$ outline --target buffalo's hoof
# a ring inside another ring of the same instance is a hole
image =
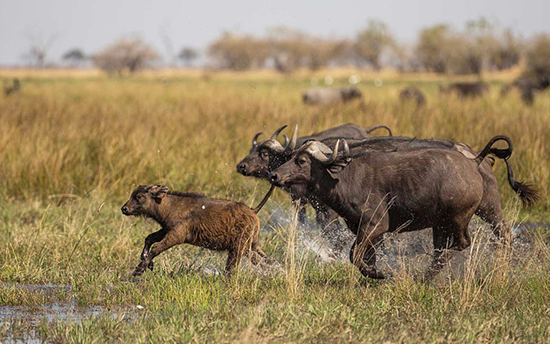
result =
[[[144,273],[144,269],[138,268],[137,267],[133,270],[132,275],[132,276],[137,277],[135,276],[140,276]]]
[[[152,271],[153,271],[154,265],[152,260],[148,265],[148,268]]]
[[[385,279],[385,278],[384,274],[379,271],[375,269],[369,269],[367,270],[363,270],[361,271],[363,275],[364,276],[373,279]]]
[[[385,279],[385,278],[384,274],[378,271],[376,271],[371,273],[367,276],[373,279]]]

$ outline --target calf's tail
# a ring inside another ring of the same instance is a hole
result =
[[[478,155],[475,160],[479,165],[489,153],[503,160],[506,164],[508,181],[511,187],[519,196],[524,206],[530,206],[540,199],[539,193],[535,186],[529,183],[521,182],[515,180],[512,168],[508,160],[512,154],[513,148],[511,140],[505,136],[500,135],[492,138],[485,147]],[[508,147],[504,149],[493,148],[492,146],[499,141],[507,141]]]

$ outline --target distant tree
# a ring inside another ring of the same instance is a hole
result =
[[[312,70],[317,70],[337,61],[344,58],[345,53],[349,48],[349,43],[344,40],[319,37],[313,36],[291,28],[280,26],[268,30],[267,35],[267,44],[269,53],[269,57],[277,71],[284,73],[291,72],[297,68],[306,67]]]
[[[57,36],[53,35],[47,38],[42,37],[44,36],[32,34],[27,36],[29,43],[29,48],[27,52],[22,57],[30,62],[29,63],[37,68],[42,68],[45,66],[47,55],[53,44]]]
[[[367,28],[357,34],[355,45],[355,50],[359,58],[365,61],[372,66],[376,70],[381,69],[380,58],[384,49],[391,45],[394,40],[386,24],[378,20],[370,20],[368,23]]]
[[[523,43],[519,37],[513,33],[511,29],[508,29],[503,32],[502,38],[497,41],[497,45],[490,57],[490,63],[492,68],[499,70],[503,70],[508,69],[516,65],[520,62],[521,54],[523,47]]]
[[[458,56],[462,60],[457,61],[457,72],[463,74],[481,74],[484,68],[488,68],[490,61],[490,57],[497,48],[498,44],[494,34],[494,27],[485,17],[481,17],[475,20],[471,20],[466,23],[466,26],[463,39],[464,40],[463,49]]]
[[[401,43],[394,42],[391,46],[389,52],[390,52],[388,61],[389,65],[397,69],[400,73],[407,72],[418,72],[422,67],[416,57],[413,50],[414,50],[412,46]]]
[[[309,42],[308,68],[313,71],[325,67],[343,57],[349,45],[345,40],[328,39],[316,38]]]
[[[183,47],[178,55],[178,58],[183,62],[186,67],[191,67],[194,60],[198,58],[199,54],[196,50],[190,47]]]
[[[526,56],[527,72],[539,75],[544,75],[550,77],[550,35],[545,33],[536,36],[532,41],[527,51]]]
[[[86,56],[83,52],[83,51],[77,48],[75,48],[66,52],[62,57],[63,60],[68,62],[72,67],[77,67],[81,66],[84,61],[86,60]]]
[[[268,36],[267,41],[269,49],[269,56],[272,60],[276,70],[282,73],[288,73],[307,64],[306,60],[309,52],[308,37],[305,33],[294,29],[282,26],[268,29]]]
[[[133,36],[131,37],[125,37],[121,38],[92,57],[94,64],[98,67],[110,73],[116,73],[120,74],[126,70],[130,73],[149,67],[155,62],[161,59],[153,47],[143,41],[140,37]]]
[[[450,32],[449,26],[442,24],[438,24],[421,30],[415,50],[416,57],[419,62],[426,70],[438,73],[446,73],[448,68]]]
[[[226,31],[222,36],[212,43],[208,48],[208,54],[215,60],[219,67],[239,71],[245,70],[253,68],[263,67],[268,57],[268,47],[266,41],[259,40],[249,35],[236,35]]]
[[[438,73],[473,74],[481,74],[484,69],[496,69],[500,70],[509,68],[519,62],[521,47],[521,43],[510,30],[504,31],[501,39],[493,26],[484,16],[466,23],[464,31],[460,32],[453,31],[448,25],[437,25],[423,29],[420,33],[415,52],[416,58],[426,70]]]

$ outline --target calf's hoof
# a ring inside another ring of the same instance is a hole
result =
[[[153,271],[154,265],[152,260],[148,265],[148,268],[152,271]]]
[[[145,270],[141,268],[137,267],[133,270],[132,275],[132,276],[136,277],[137,276],[141,276],[144,272]]]

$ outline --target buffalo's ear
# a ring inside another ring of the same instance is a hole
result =
[[[153,185],[148,191],[155,199],[156,200],[160,202],[161,200],[165,198],[169,189],[167,186],[157,185]]]
[[[335,166],[330,166],[330,167],[326,169],[326,170],[333,179],[339,179],[338,173],[342,171],[343,167]]]
[[[340,160],[335,162],[329,166],[326,170],[333,179],[339,179],[339,173],[348,165],[351,160],[346,158],[347,159]]]

